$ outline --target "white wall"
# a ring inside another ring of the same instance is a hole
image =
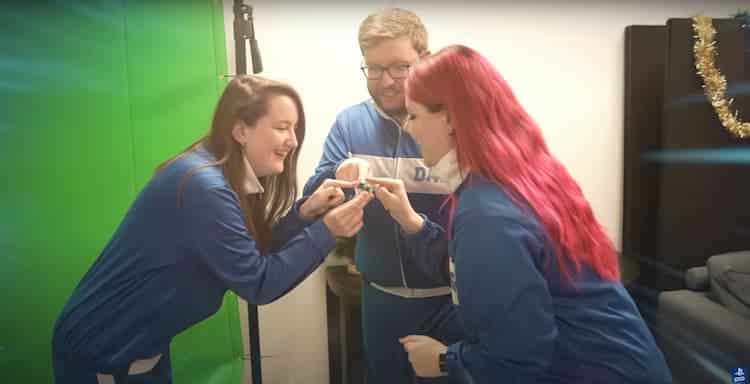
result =
[[[541,126],[552,152],[562,161],[580,184],[596,214],[618,246],[621,228],[624,61],[624,28],[629,25],[664,25],[669,17],[689,17],[699,12],[714,17],[723,17],[750,6],[747,0],[699,1],[695,0],[645,1],[473,1],[450,2],[420,1],[358,1],[356,5],[341,1],[331,1],[317,4],[300,1],[246,0],[254,9],[256,35],[262,55],[265,76],[289,82],[297,88],[304,101],[308,120],[307,135],[300,158],[300,185],[311,175],[320,156],[323,142],[337,111],[368,97],[364,79],[358,69],[360,58],[357,42],[357,25],[370,11],[383,6],[393,5],[411,9],[421,17],[429,30],[432,51],[453,43],[467,44],[485,54],[506,78],[525,107]],[[264,383],[328,383],[327,336],[325,318],[325,281],[321,268],[294,291],[276,303],[261,308],[261,338],[263,355],[274,355],[264,360]],[[230,72],[234,71],[231,0],[226,0],[225,21]]]

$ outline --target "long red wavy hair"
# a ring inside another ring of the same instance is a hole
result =
[[[407,81],[406,92],[409,99],[424,105],[433,111],[446,109],[455,133],[457,160],[462,169],[477,173],[502,187],[514,199],[533,210],[555,250],[562,273],[568,278],[572,277],[571,264],[578,273],[582,264],[587,265],[605,280],[619,280],[616,252],[613,244],[596,218],[580,187],[563,166],[549,151],[540,129],[520,104],[508,84],[486,58],[471,48],[454,44],[422,60],[413,67]]]

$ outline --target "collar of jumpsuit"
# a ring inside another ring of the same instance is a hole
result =
[[[462,184],[466,176],[466,172],[461,171],[458,162],[455,147],[448,152],[434,165],[430,169],[430,176],[442,181],[447,185],[450,192],[451,193],[455,192],[458,187]]]
[[[440,159],[434,166],[430,167],[430,176],[445,183],[449,189],[449,193],[453,193],[463,182],[466,176],[467,172],[460,170],[458,163],[455,148],[453,148]],[[395,123],[402,130],[401,124],[386,113],[377,105],[374,100],[370,99],[369,101],[380,116]]]
[[[246,173],[245,178],[243,185],[244,192],[248,194],[254,194],[263,193],[264,189],[254,171],[250,163],[244,155],[242,155],[245,166]]]

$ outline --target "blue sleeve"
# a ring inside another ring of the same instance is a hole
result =
[[[193,194],[192,201],[184,207],[189,210],[188,234],[190,243],[209,272],[228,288],[250,303],[258,305],[269,303],[280,297],[293,288],[316,269],[335,245],[335,240],[322,221],[318,220],[284,243],[277,251],[262,256],[257,249],[255,241],[248,235],[236,195],[227,187],[214,187]]]
[[[552,308],[552,304],[546,281],[534,261],[534,257],[542,248],[541,240],[520,224],[500,216],[487,216],[474,209],[462,217],[456,217],[454,235],[456,250],[454,258],[459,309],[468,327],[476,330],[476,337],[449,346],[449,350],[458,354],[457,364],[468,371],[480,383],[486,378],[494,378],[509,382],[536,382],[537,376],[548,368],[558,332]]]
[[[272,230],[272,243],[270,249],[271,253],[278,250],[290,239],[301,232],[306,227],[315,221],[307,221],[302,218],[299,213],[299,208],[307,199],[307,197],[303,197],[295,202],[289,212],[278,221]]]
[[[442,276],[445,282],[449,282],[448,269],[448,242],[443,228],[435,222],[430,220],[425,214],[417,213],[423,218],[424,222],[423,227],[416,233],[410,235],[402,232],[404,242],[408,257],[416,265],[428,276]]]
[[[340,119],[337,119],[329,132],[324,144],[322,156],[314,173],[307,182],[303,189],[303,196],[310,196],[320,186],[325,179],[330,178],[335,178],[335,173],[340,163],[349,157],[350,150],[347,144]]]

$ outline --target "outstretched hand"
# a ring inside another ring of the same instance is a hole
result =
[[[326,179],[318,188],[299,208],[300,215],[304,220],[311,221],[316,219],[330,209],[339,205],[345,201],[345,195],[343,191],[344,188],[353,188],[356,183],[352,181],[346,181],[330,179]]]
[[[402,228],[408,234],[413,234],[420,231],[425,221],[412,207],[407,194],[403,181],[399,179],[375,177],[367,177],[367,182],[375,186],[374,191],[375,195],[392,217]]]
[[[325,214],[323,218],[323,222],[328,228],[332,235],[336,237],[351,237],[357,234],[363,225],[363,208],[372,200],[373,196],[370,192],[363,192],[358,194],[350,200],[332,209]]]

